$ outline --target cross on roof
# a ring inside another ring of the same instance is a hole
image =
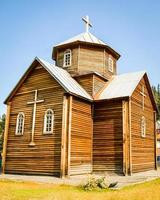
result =
[[[90,21],[89,20],[89,16],[87,14],[87,16],[82,18],[82,19],[85,23],[86,32],[89,32],[89,27],[92,27],[92,25]]]
[[[142,95],[142,108],[144,111],[145,98],[146,96],[144,90],[144,84],[142,87],[142,92],[139,93]]]

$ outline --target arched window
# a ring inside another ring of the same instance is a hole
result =
[[[141,121],[141,135],[142,137],[146,137],[146,120],[144,116],[142,116]]]
[[[108,70],[111,72],[113,72],[113,60],[111,56],[109,54],[108,63]]]
[[[72,57],[71,53],[72,53],[70,49],[67,49],[64,53],[64,60],[63,67],[66,67],[71,66],[71,61]]]
[[[54,119],[54,114],[53,110],[49,109],[45,112],[44,121],[44,134],[48,134],[49,132],[49,134],[53,133],[53,129]]]
[[[25,116],[23,112],[20,112],[17,117],[16,129],[16,133],[14,134],[19,135],[23,135],[24,129],[24,124]]]

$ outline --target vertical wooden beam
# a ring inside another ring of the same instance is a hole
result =
[[[3,146],[2,161],[2,173],[5,173],[6,157],[7,147],[8,133],[9,129],[9,125],[10,115],[11,104],[10,101],[7,105],[7,110],[6,117],[5,126],[4,137]]]
[[[78,50],[77,63],[77,72],[79,72],[79,68],[80,58],[80,45],[78,46]]]
[[[127,175],[127,128],[128,130],[127,126],[128,128],[127,121],[127,113],[128,115],[127,110],[127,103],[126,101],[122,101],[122,112],[123,128],[123,171],[124,175]]]
[[[104,48],[103,57],[103,76],[105,73],[106,61],[105,63],[106,59],[106,52]]]
[[[66,148],[67,142],[67,124],[68,108],[68,100],[66,96],[64,96],[63,101],[63,107],[62,122],[62,129],[61,144],[61,178],[64,178],[65,177],[66,159],[66,150],[67,146]]]
[[[131,97],[129,100],[129,174],[132,175],[132,131],[131,116],[131,110],[132,112],[131,107]]]
[[[156,124],[156,113],[154,110],[154,146],[155,150],[154,148],[155,160],[155,168],[157,171],[157,137]]]
[[[71,156],[71,135],[72,121],[72,106],[73,98],[71,95],[69,98],[69,111],[68,126],[68,173],[67,174],[69,178],[70,176],[70,170]]]
[[[91,140],[91,173],[93,173],[93,138],[94,126],[93,128],[94,122],[94,105],[92,102],[91,107],[91,113],[92,123],[92,127]]]

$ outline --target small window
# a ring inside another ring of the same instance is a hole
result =
[[[108,61],[108,70],[113,73],[113,60],[111,56],[109,56]]]
[[[23,112],[20,112],[17,117],[16,129],[16,133],[14,134],[19,135],[23,135],[24,129],[24,120],[25,116]]]
[[[160,140],[158,140],[157,143],[157,148],[160,148]]]
[[[69,49],[65,51],[64,54],[64,62],[63,66],[66,67],[71,66],[71,58],[72,60],[71,56],[72,58],[71,51],[70,49]]]
[[[53,132],[53,127],[54,119],[54,115],[53,110],[49,109],[45,112],[44,121],[44,134],[52,134]]]
[[[146,137],[146,120],[144,116],[142,116],[141,121],[141,135],[142,137]]]

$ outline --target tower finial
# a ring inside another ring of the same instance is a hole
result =
[[[90,21],[89,20],[89,16],[87,14],[87,16],[82,18],[83,21],[85,22],[86,32],[89,32],[89,27],[92,27],[92,25]]]

